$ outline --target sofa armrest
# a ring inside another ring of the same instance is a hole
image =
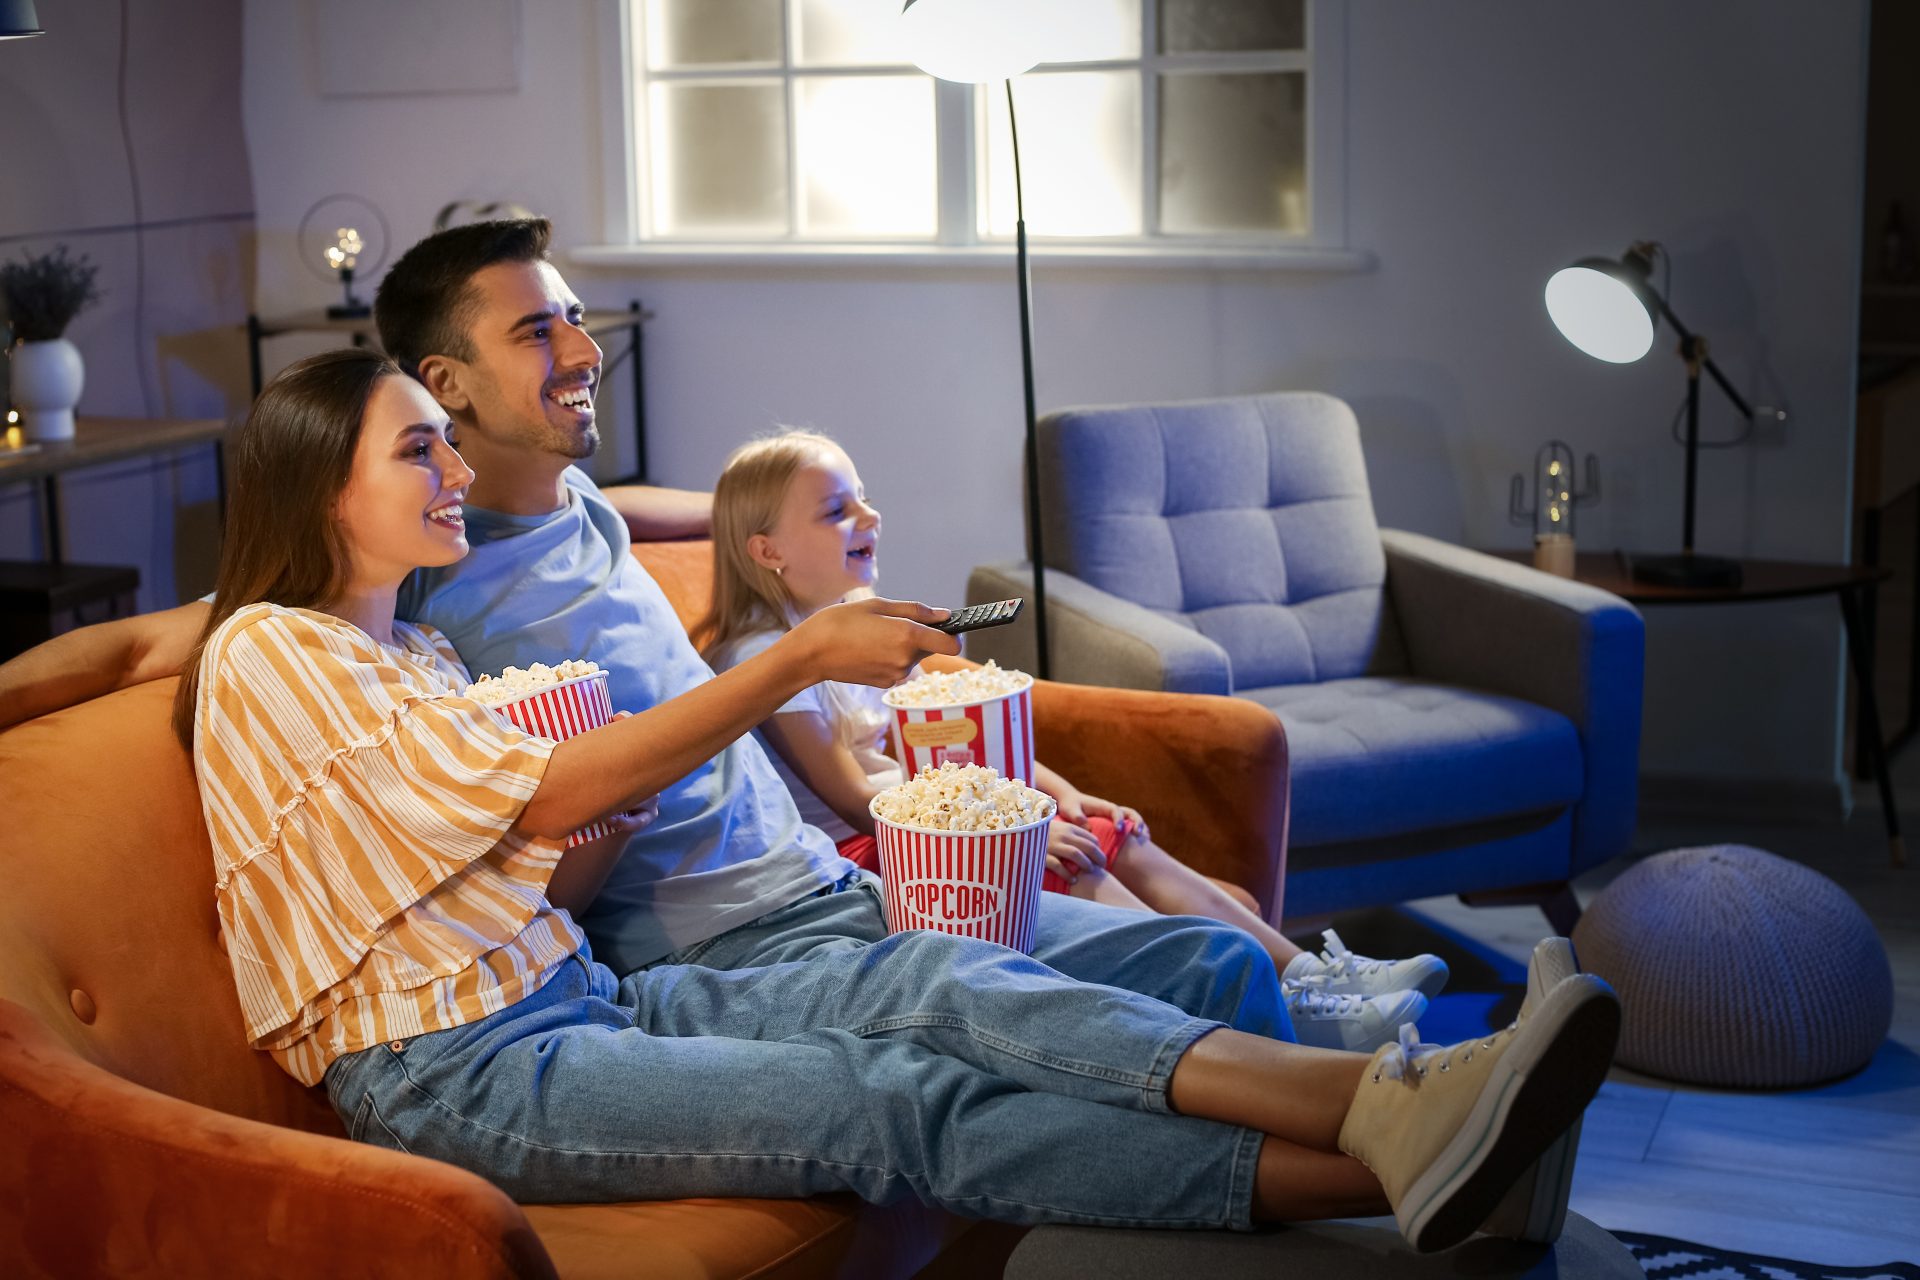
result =
[[[1205,636],[1138,605],[1094,587],[1058,569],[1049,569],[1046,578],[1049,639],[1055,669],[1078,683],[1147,690],[1224,695],[1232,692],[1230,659],[1223,648]],[[1032,671],[1037,654],[1033,624],[1029,615],[1010,626],[973,633],[968,638],[968,656]],[[968,604],[1031,596],[1031,570],[1023,563],[977,566],[968,578]]]
[[[1381,535],[1387,559],[1387,587],[1414,675],[1525,699],[1568,716],[1580,733],[1585,769],[1583,796],[1575,815],[1574,872],[1622,852],[1629,846],[1635,822],[1644,656],[1644,623],[1637,609],[1610,593],[1509,561],[1412,533],[1383,529]]]
[[[11,1264],[10,1274],[33,1276],[379,1276],[407,1280],[436,1276],[495,1279],[555,1276],[550,1260],[521,1211],[504,1193],[476,1175],[443,1163],[228,1115],[143,1088],[88,1062],[56,1039],[23,1006],[0,1003],[0,1256]]]
[[[1284,731],[1273,713],[1249,701],[1227,697],[1115,689],[1035,680],[1033,691],[1036,757],[1082,790],[1139,809],[1167,850],[1200,872],[1247,888],[1267,911],[1279,900],[1284,878],[1289,798],[1288,752]],[[951,670],[971,664],[959,659],[928,658],[928,669]]]

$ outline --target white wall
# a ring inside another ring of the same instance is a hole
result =
[[[1507,480],[1549,436],[1601,455],[1607,495],[1580,523],[1584,546],[1671,549],[1678,540],[1682,453],[1664,435],[1684,385],[1678,361],[1660,355],[1622,369],[1587,360],[1553,333],[1539,299],[1546,275],[1569,260],[1654,236],[1672,247],[1675,310],[1704,334],[1733,380],[1761,400],[1785,400],[1794,417],[1749,448],[1704,457],[1699,544],[1706,551],[1816,560],[1846,555],[1866,10],[1863,0],[1812,6],[1785,0],[1590,5],[1497,0],[1431,6],[1355,0],[1348,36],[1349,241],[1378,255],[1375,272],[1341,275],[1037,267],[1038,396],[1042,406],[1319,387],[1349,398],[1360,415],[1381,522],[1480,545],[1523,545],[1505,518]],[[661,482],[706,486],[733,444],[776,421],[816,425],[846,441],[889,519],[884,585],[897,593],[957,601],[971,564],[1020,552],[1018,355],[1011,264],[1005,272],[779,269],[569,270],[589,303],[647,302],[652,471]],[[553,217],[566,244],[597,242],[602,202],[596,0],[525,0],[520,90],[439,97],[320,99],[296,7],[283,0],[247,0],[245,104],[260,221],[262,308],[313,304],[318,294],[289,262],[284,240],[310,200],[332,189],[358,190],[383,205],[402,244],[427,231],[433,211],[450,199],[516,199]],[[1752,775],[1827,786],[1837,775],[1840,657],[1835,607],[1829,601],[1650,616],[1646,767],[1657,774]],[[608,417],[625,422],[624,378],[614,379]],[[1707,431],[1734,425],[1709,393]]]
[[[81,414],[136,417],[224,417],[246,406],[244,323],[253,264],[252,189],[239,117],[240,0],[175,0],[164,7],[111,0],[65,0],[38,7],[46,36],[0,43],[0,255],[47,251],[63,243],[98,263],[102,302],[78,318],[69,332],[87,364]],[[167,607],[210,589],[218,546],[215,475],[210,449],[130,461],[69,473],[61,482],[64,547],[70,561],[133,564],[141,570],[141,608]],[[36,487],[10,484],[0,489],[0,558],[29,559],[44,555]],[[144,301],[139,296],[134,233],[126,228],[136,219],[115,90],[123,10],[130,15],[127,67],[128,118],[144,213]]]

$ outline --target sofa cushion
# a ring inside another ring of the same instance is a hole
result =
[[[1526,701],[1412,678],[1369,677],[1239,690],[1242,695],[1275,710],[1287,733],[1292,767],[1290,843],[1297,847],[1465,825],[1561,808],[1580,798],[1584,767],[1577,731],[1565,716]]]
[[[1371,505],[1356,420],[1344,402],[1316,392],[1279,394],[1170,405],[1065,410],[1042,422],[1048,561],[1100,589],[1180,621],[1220,644],[1231,657],[1235,688],[1351,677],[1368,670],[1381,626],[1385,564]]]

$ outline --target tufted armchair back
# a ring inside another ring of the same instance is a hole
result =
[[[1235,690],[1360,676],[1371,669],[1385,622],[1385,560],[1370,498],[1355,416],[1343,401],[1322,393],[1290,392],[1164,405],[1069,409],[1050,414],[1040,423],[1047,564],[1197,631],[1227,651]]]

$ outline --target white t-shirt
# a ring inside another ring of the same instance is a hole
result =
[[[888,752],[888,729],[893,715],[883,702],[883,691],[869,686],[825,680],[798,693],[775,713],[808,712],[825,717],[835,737],[850,753],[873,787],[898,785],[905,777],[903,768]],[[824,830],[836,843],[859,833],[812,791],[769,742],[766,753],[789,790],[803,821]],[[714,656],[714,670],[725,671],[765,651],[785,633],[769,630],[740,637]]]

